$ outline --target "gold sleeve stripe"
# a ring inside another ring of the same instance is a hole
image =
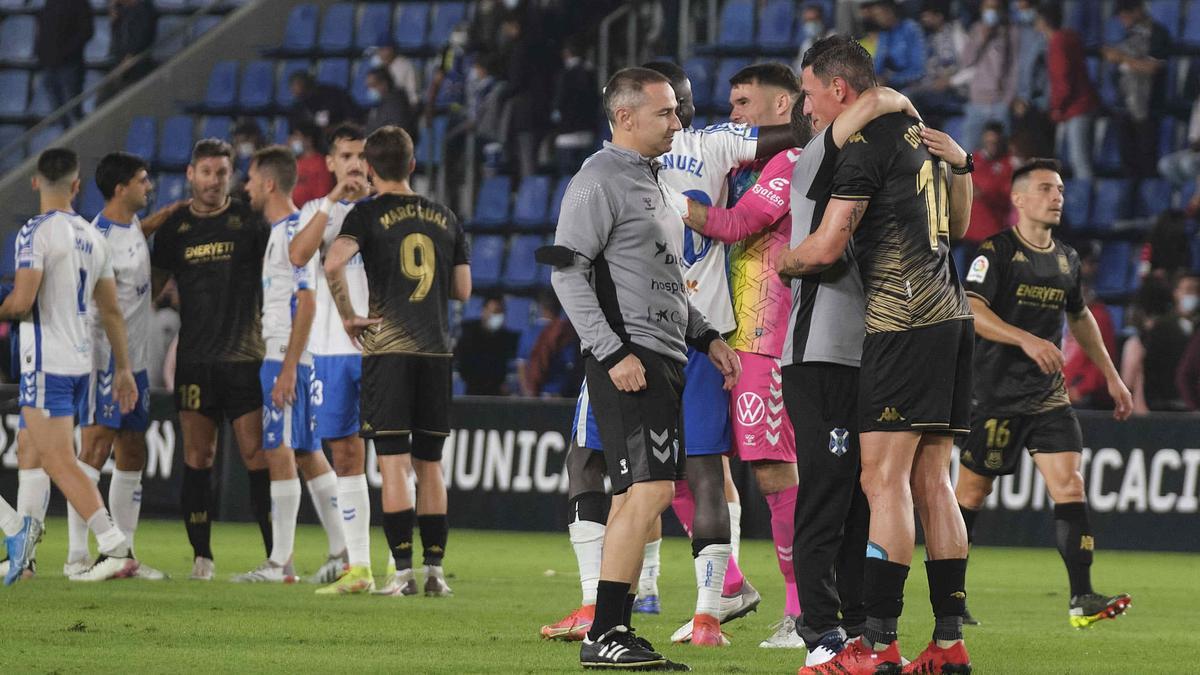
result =
[[[831,198],[836,199],[848,201],[861,201],[868,200],[872,199],[872,196],[862,195],[844,195],[834,193],[836,194],[831,194]]]

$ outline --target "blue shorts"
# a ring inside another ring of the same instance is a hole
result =
[[[314,355],[315,382],[313,388],[313,404],[317,425],[316,434],[319,439],[335,439],[358,435],[360,425],[359,404],[361,382],[362,358],[359,354],[347,355]]]
[[[81,425],[101,425],[111,429],[126,431],[144,432],[149,428],[150,418],[149,412],[150,400],[148,374],[144,369],[134,374],[139,399],[132,410],[126,414],[121,413],[118,402],[114,399],[112,386],[114,365],[111,361],[106,372],[93,371],[89,385],[86,415],[82,418]]]
[[[320,450],[320,444],[315,434],[316,421],[312,411],[312,394],[314,387],[314,375],[312,366],[297,365],[295,392],[295,402],[281,409],[274,406],[271,399],[271,393],[282,366],[282,361],[263,360],[260,372],[263,400],[263,448],[268,451],[283,445],[296,451],[311,452]]]
[[[684,369],[685,384],[683,393],[684,441],[687,456],[701,456],[727,453],[730,449],[731,429],[728,392],[723,389],[724,378],[704,353],[689,348],[687,364]],[[598,452],[603,450],[596,421],[590,401],[585,380],[577,402],[572,432],[578,445]]]
[[[90,379],[88,375],[66,376],[35,371],[21,374],[21,380],[19,388],[19,406],[36,408],[45,411],[49,417],[71,417],[77,420],[85,419],[87,412],[86,405]],[[23,414],[19,421],[20,428],[26,428]]]

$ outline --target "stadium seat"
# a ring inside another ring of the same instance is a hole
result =
[[[30,87],[30,71],[24,70],[0,70],[0,118],[9,117],[7,118],[23,117],[26,111]]]
[[[719,63],[712,83],[711,106],[728,111],[729,80],[740,70],[752,62],[748,57],[723,58]]]
[[[461,321],[477,320],[481,317],[483,304],[483,298],[479,295],[472,295],[466,303],[462,307]]]
[[[321,54],[332,55],[338,55],[350,52],[353,47],[355,4],[347,2],[341,2],[329,6],[325,11],[321,20],[319,36],[317,42],[318,50]]]
[[[751,49],[755,45],[754,26],[755,4],[754,0],[727,0],[721,10],[718,25],[719,26],[716,47],[720,52],[731,52]]]
[[[165,119],[161,127],[161,135],[157,154],[155,158],[155,164],[160,168],[183,168],[189,163],[194,137],[194,119],[188,115],[175,115]]]
[[[1103,22],[1100,5],[1092,0],[1066,0],[1063,5],[1064,26],[1073,30],[1079,34],[1087,48],[1094,48],[1099,46],[1102,40],[1103,34],[1102,28]]]
[[[242,111],[249,112],[256,112],[264,110],[270,107],[272,103],[272,88],[274,81],[274,75],[275,65],[273,61],[265,60],[255,60],[246,64],[242,74],[238,100],[238,104]]]
[[[955,116],[946,118],[943,123],[943,127],[942,131],[949,135],[957,141],[961,141],[962,136],[965,124],[965,116]]]
[[[23,10],[25,7],[25,0],[0,0],[0,11],[11,12]]]
[[[1094,180],[1094,190],[1091,226],[1096,229],[1111,229],[1116,221],[1130,218],[1132,214],[1132,180],[1124,178],[1108,178]]]
[[[426,43],[430,48],[439,49],[443,47],[448,43],[450,35],[454,28],[466,19],[467,11],[466,2],[438,2],[433,6],[431,23]]]
[[[355,45],[360,51],[390,42],[390,38],[392,7],[388,3],[365,3],[361,8],[355,40]]]
[[[34,42],[36,31],[36,21],[33,16],[25,15],[14,15],[2,20],[0,24],[0,62],[5,62],[13,64],[31,64],[35,61],[34,48]]]
[[[216,16],[201,16],[193,23],[189,38],[189,42],[195,42],[218,25],[222,21],[222,17]]]
[[[290,124],[288,118],[284,116],[275,117],[270,136],[274,144],[287,145],[290,134]]]
[[[691,57],[684,62],[683,67],[692,85],[694,103],[698,110],[707,108],[712,102],[714,62],[711,58],[703,57]]]
[[[559,180],[551,197],[549,205],[548,220],[552,227],[556,227],[559,218],[562,201],[572,176],[563,176]]]
[[[1101,122],[1099,126],[1100,139],[1094,150],[1094,168],[1097,173],[1111,175],[1121,175],[1125,173],[1120,152],[1117,124],[1116,120],[1111,118],[1105,122]]]
[[[100,70],[92,70],[90,69],[86,71],[83,86],[83,91],[87,91],[91,89],[101,81],[105,76],[105,72]],[[90,114],[95,111],[98,105],[98,99],[96,93],[84,99],[82,105],[82,109],[85,115]]]
[[[1126,32],[1124,27],[1116,16],[1111,16],[1104,21],[1103,28],[1103,43],[1109,45],[1114,45],[1120,42],[1125,38]]]
[[[11,278],[15,275],[16,267],[16,239],[19,229],[12,229],[3,234],[3,240],[2,249],[0,249],[0,277],[7,278]]]
[[[1124,322],[1125,308],[1120,305],[1105,305],[1112,321],[1114,334],[1119,335],[1123,332],[1125,327]]]
[[[1087,179],[1072,178],[1065,181],[1064,192],[1064,209],[1063,213],[1066,224],[1074,228],[1081,228],[1086,229],[1090,227],[1090,215],[1092,199],[1092,185],[1091,180]]]
[[[350,67],[349,60],[345,58],[329,58],[321,60],[317,63],[316,74],[316,78],[318,82],[335,86],[342,89],[346,89],[349,83]]]
[[[316,44],[319,11],[316,4],[301,4],[293,7],[288,17],[282,42],[278,52],[284,54],[307,54],[312,52]]]
[[[155,118],[150,116],[135,116],[131,122],[123,149],[148,161],[155,157],[155,147],[157,136],[157,124]]]
[[[551,177],[542,175],[524,177],[519,187],[516,197],[513,213],[513,223],[523,230],[539,229],[546,225],[548,221],[547,216],[551,186]]]
[[[512,238],[504,271],[504,284],[507,289],[528,289],[537,285],[540,265],[535,260],[534,253],[543,243],[544,238],[539,235],[519,235]]]
[[[1200,2],[1193,1],[1188,3],[1180,38],[1180,46],[1193,52],[1200,51]]]
[[[1124,103],[1118,88],[1118,78],[1115,66],[1105,62],[1098,62],[1094,69],[1090,68],[1092,59],[1089,59],[1089,70],[1100,95],[1103,106],[1110,110],[1124,109]]]
[[[425,46],[427,41],[430,7],[428,3],[422,2],[407,2],[396,5],[393,23],[393,41],[400,52],[420,52]]]
[[[758,38],[757,43],[760,52],[795,54],[795,49],[793,38],[793,32],[796,19],[795,3],[790,0],[769,0],[760,13],[758,21]]]
[[[351,95],[357,105],[364,108],[368,107],[371,103],[366,85],[367,73],[371,70],[371,65],[369,61],[365,59],[360,59],[354,62],[351,75],[350,90]]]
[[[1135,204],[1134,216],[1141,218],[1150,218],[1169,208],[1171,204],[1172,189],[1170,184],[1165,179],[1159,178],[1142,180],[1138,186]]]
[[[97,18],[94,23],[94,32],[92,37],[85,47],[84,54],[84,60],[87,65],[99,66],[111,63],[111,45],[112,37],[110,24],[108,18]]]
[[[1129,289],[1129,284],[1132,250],[1132,246],[1129,242],[1121,241],[1109,241],[1104,244],[1100,256],[1095,287],[1099,294],[1107,296],[1125,294]]]
[[[165,173],[159,174],[155,188],[156,199],[154,208],[158,209],[188,197],[188,188],[186,176],[180,173]]]
[[[532,323],[535,302],[530,298],[510,295],[505,297],[505,328],[514,332],[520,333],[526,330]]]
[[[486,179],[481,183],[472,218],[469,222],[473,229],[489,229],[506,226],[510,220],[511,177],[505,176],[493,176]]]
[[[188,0],[155,0],[154,7],[161,13],[185,13],[189,6]]]
[[[202,123],[201,130],[201,138],[217,138],[227,140],[231,140],[232,122],[232,118],[225,116],[211,116],[205,118]]]
[[[280,107],[285,108],[291,106],[294,100],[289,87],[289,80],[292,75],[298,72],[308,72],[310,65],[307,60],[289,60],[284,62],[279,71],[276,87],[275,100]]]
[[[30,140],[29,145],[29,149],[30,155],[35,155],[49,147],[59,139],[65,130],[61,125],[55,124],[36,132]]]
[[[95,181],[93,180],[80,180],[83,184],[82,187],[78,212],[81,216],[90,221],[104,208],[104,199]]]
[[[471,249],[472,253],[471,269],[473,283],[482,287],[494,287],[499,283],[500,279],[505,246],[505,237],[498,235],[482,235],[473,237]]]
[[[1176,202],[1177,206],[1181,208],[1187,205],[1196,193],[1197,189],[1196,181],[1189,181],[1180,187],[1178,196],[1177,197],[1178,201]],[[1197,240],[1200,240],[1199,236]]]
[[[449,118],[445,115],[436,116],[428,129],[423,129],[418,141],[416,151],[416,159],[419,171],[428,170],[430,165],[441,164],[443,156],[443,144],[449,124]]]
[[[1168,116],[1164,116],[1159,122],[1158,153],[1160,157],[1186,147],[1186,138],[1180,135],[1180,125],[1174,117]],[[1179,145],[1180,141],[1184,141],[1184,145]]]
[[[1152,0],[1148,4],[1149,12],[1154,19],[1166,28],[1173,41],[1179,38],[1181,34],[1181,13],[1180,0]]]
[[[6,125],[0,125],[0,148],[6,147],[22,135],[25,131],[25,127],[21,125],[8,124]],[[6,154],[0,155],[0,173],[11,170],[17,166],[24,158],[23,152],[19,150]]]
[[[203,108],[210,111],[223,111],[233,109],[236,100],[237,90],[238,62],[230,60],[215,62],[209,78]]]

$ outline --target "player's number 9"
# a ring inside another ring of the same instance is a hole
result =
[[[428,235],[417,233],[407,235],[402,241],[401,250],[401,271],[408,278],[417,282],[417,286],[410,296],[410,301],[419,302],[425,298],[433,285],[436,265],[436,260],[433,241]]]
[[[941,236],[949,237],[948,189],[944,179],[944,172],[936,171],[933,160],[926,160],[922,165],[917,178],[917,194],[923,194],[926,202],[929,233],[929,242],[932,250],[937,251],[939,246],[939,240]]]

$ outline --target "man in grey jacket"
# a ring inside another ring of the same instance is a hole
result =
[[[680,129],[674,92],[666,77],[647,69],[631,68],[616,72],[605,88],[604,107],[613,129],[613,141],[588,160],[571,182],[563,203],[554,245],[542,258],[555,266],[551,282],[582,342],[587,374],[614,494],[626,494],[615,506],[606,531],[595,617],[580,654],[584,667],[628,668],[665,666],[666,660],[644,640],[635,637],[629,625],[634,597],[630,590],[641,569],[643,548],[650,527],[671,502],[674,481],[683,478],[681,414],[684,364],[688,345],[706,351],[725,379],[726,390],[734,385],[741,370],[735,354],[687,298],[676,235],[679,217],[658,177],[659,163],[654,158],[670,150],[673,136]]]

